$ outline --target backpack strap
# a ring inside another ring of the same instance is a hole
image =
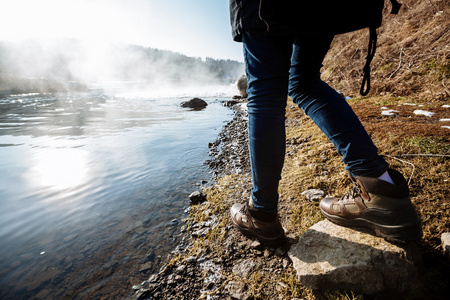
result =
[[[368,49],[368,53],[366,57],[366,63],[363,69],[364,74],[360,90],[360,95],[365,96],[369,93],[370,89],[370,70],[371,72],[370,64],[375,54],[376,50],[377,37],[376,28],[372,27],[369,28],[370,32],[370,35]]]
[[[377,35],[375,27],[369,27],[370,35],[368,49],[368,53],[366,59],[366,63],[363,69],[363,73],[364,73],[362,82],[360,90],[360,95],[365,96],[369,93],[370,89],[370,70],[371,72],[370,64],[375,54],[377,45],[376,46],[377,40]],[[398,14],[401,4],[396,0],[390,0],[392,6],[390,14]]]

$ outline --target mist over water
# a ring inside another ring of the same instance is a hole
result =
[[[12,42],[0,41],[0,92],[49,92],[76,91],[85,90],[93,85],[101,86],[128,83],[128,88],[139,89],[162,88],[166,91],[173,87],[208,86],[220,84],[228,84],[237,80],[244,70],[243,64],[232,60],[203,59],[194,57],[188,57],[179,53],[134,45],[64,38],[66,39],[29,40]]]
[[[126,296],[131,293],[131,286],[147,279],[149,275],[157,271],[167,255],[182,241],[179,235],[189,194],[200,187],[194,184],[211,178],[204,160],[208,159],[208,143],[214,141],[221,128],[231,116],[231,111],[219,102],[237,93],[233,85],[188,85],[169,88],[165,86],[143,89],[131,81],[110,82],[99,90],[45,94],[9,94],[0,97],[0,171],[2,179],[0,187],[0,298],[25,299],[32,297],[44,299],[79,299],[104,296],[110,298]],[[193,111],[179,107],[179,102],[200,96],[210,104],[203,111]]]

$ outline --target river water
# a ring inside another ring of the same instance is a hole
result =
[[[138,284],[159,270],[169,253],[181,242],[180,229],[188,204],[188,195],[199,188],[199,182],[211,179],[205,162],[208,158],[208,143],[215,140],[222,127],[232,116],[231,110],[222,106],[221,100],[229,99],[236,92],[233,87],[221,86],[186,90],[144,91],[111,90],[83,93],[3,95],[0,99],[0,299],[120,299],[132,294],[132,284]],[[203,110],[195,111],[179,107],[179,103],[194,97],[201,97],[210,104]]]

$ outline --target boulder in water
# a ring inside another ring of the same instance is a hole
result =
[[[237,87],[242,98],[246,98],[248,97],[247,90],[247,80],[246,75],[242,75],[238,80],[237,83]]]
[[[186,101],[181,102],[180,105],[181,107],[190,108],[197,110],[199,110],[205,108],[208,104],[203,100],[199,98],[193,98],[193,99]]]

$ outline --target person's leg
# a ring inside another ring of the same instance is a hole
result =
[[[358,118],[344,98],[319,78],[323,59],[334,36],[313,35],[297,37],[294,42],[290,80],[289,93],[293,100],[319,127],[335,146],[347,166],[347,170],[353,175],[379,177],[388,169],[388,165],[383,158],[377,153],[377,149]]]
[[[245,33],[243,37],[244,52],[247,80],[249,154],[250,158],[253,185],[251,193],[250,203],[233,205],[231,209],[232,220],[239,230],[249,235],[254,236],[262,242],[278,244],[284,240],[284,231],[278,219],[277,213],[278,197],[278,187],[285,156],[285,111],[287,98],[290,62],[293,38],[286,36],[271,36]]]
[[[292,47],[292,38],[249,34],[247,32],[243,37],[245,62],[248,85],[247,89],[248,97],[248,120],[249,152],[253,183],[252,194],[253,208],[269,213],[276,213],[278,200],[278,187],[285,156],[285,112],[288,90],[288,85],[290,62]]]
[[[406,181],[400,173],[388,168],[386,161],[377,154],[377,149],[356,115],[346,101],[339,94],[320,79],[320,70],[322,62],[333,37],[313,36],[295,38],[293,51],[289,90],[290,95],[295,103],[312,119],[333,143],[346,164],[354,185],[352,192],[340,198],[326,197],[320,203],[320,208],[323,215],[332,222],[345,226],[361,226],[371,228],[379,235],[390,240],[401,241],[409,241],[418,239],[422,236],[421,224],[409,197],[409,189]],[[380,179],[383,174],[389,178]]]

